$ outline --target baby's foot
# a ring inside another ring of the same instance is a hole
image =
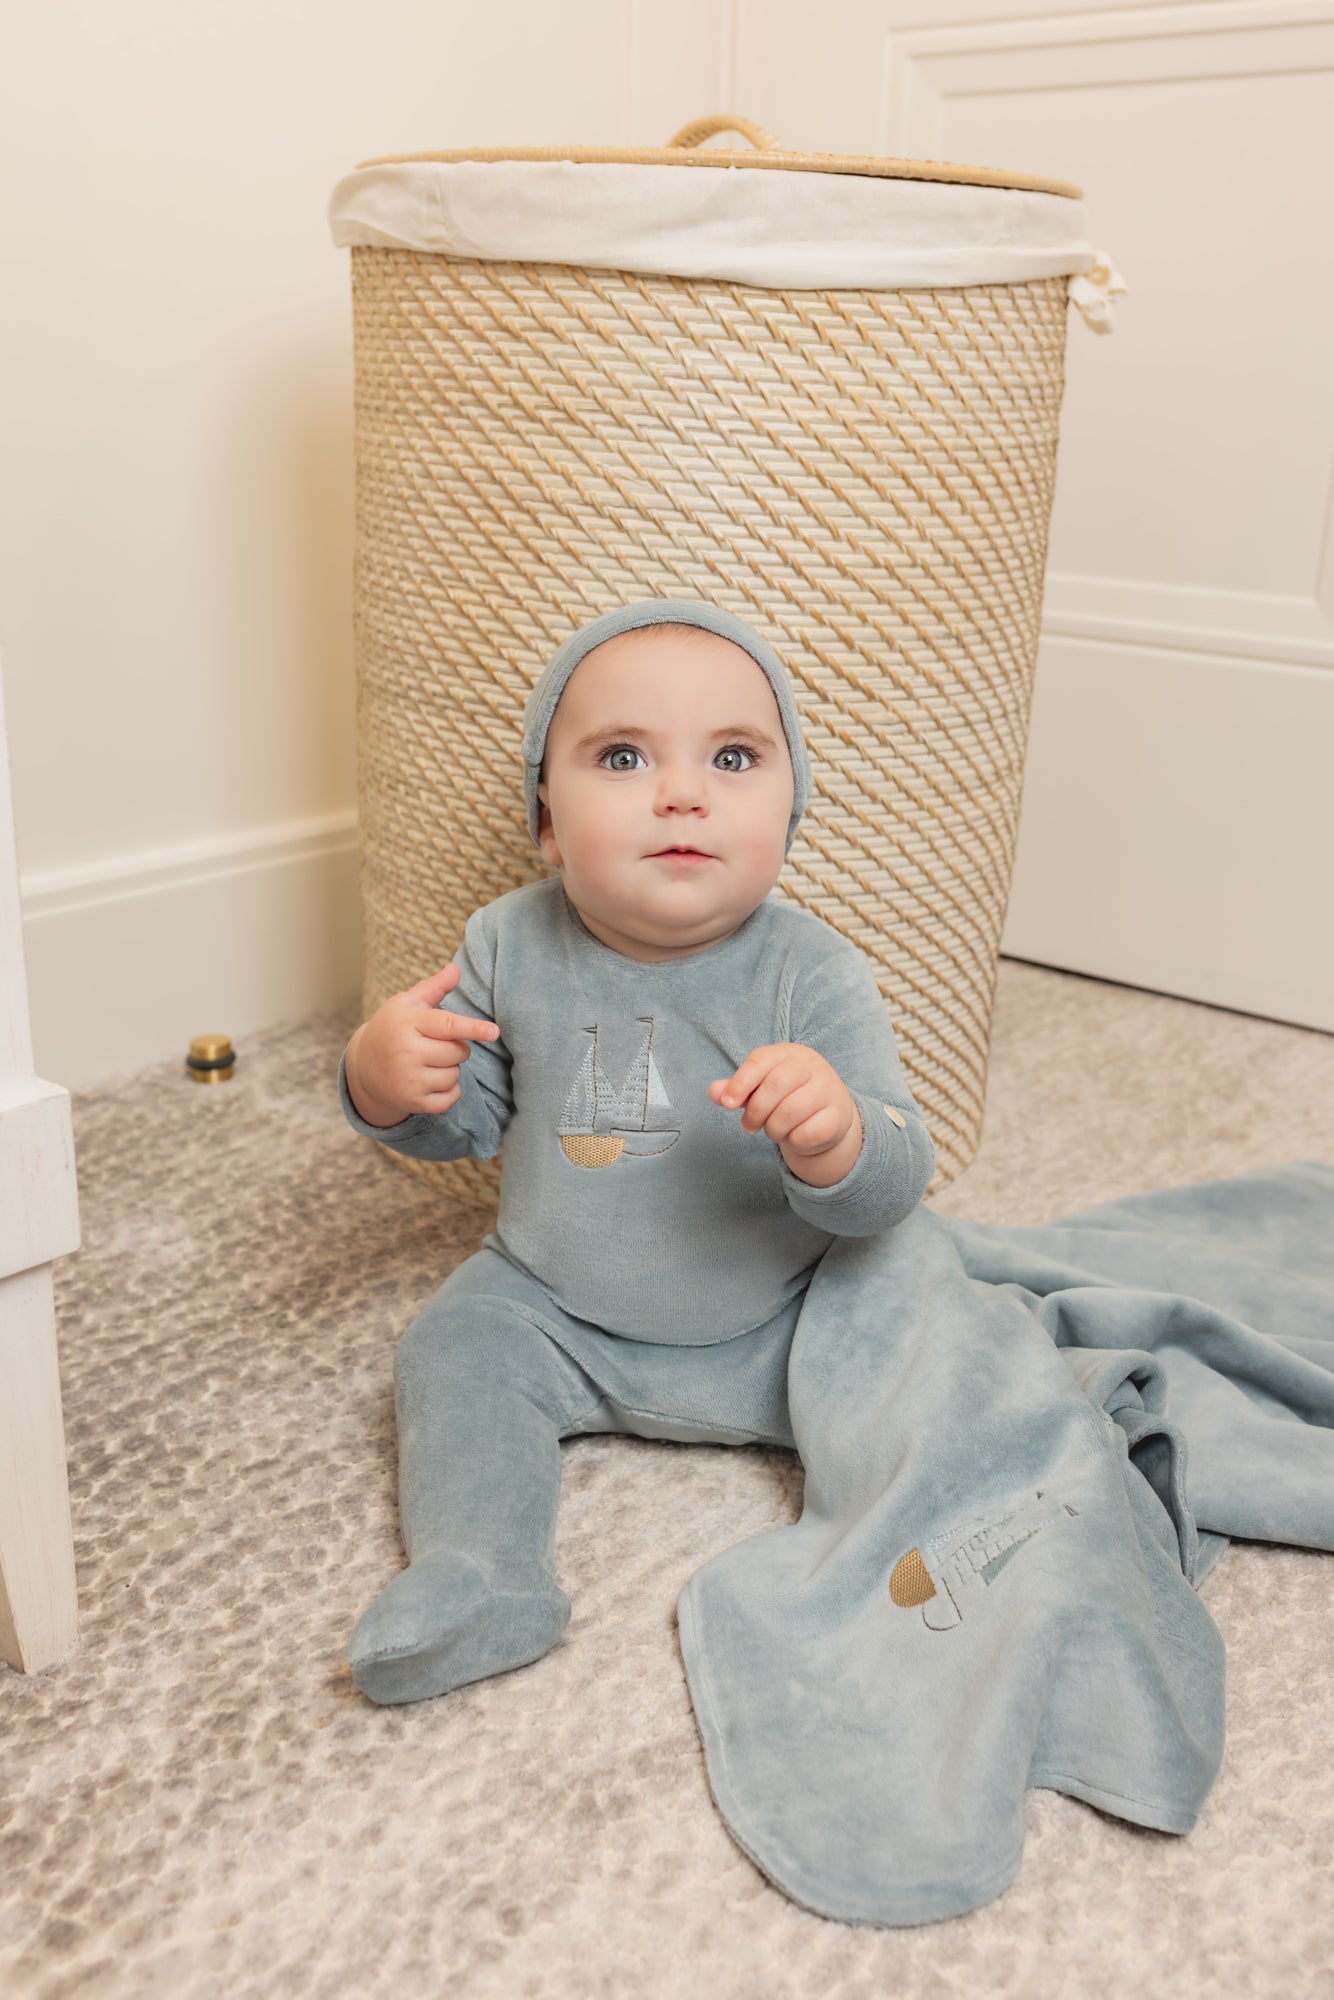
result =
[[[436,1696],[459,1686],[531,1663],[550,1649],[570,1619],[569,1599],[552,1585],[528,1591],[492,1589],[478,1565],[461,1553],[447,1551],[419,1556],[381,1591],[357,1622],[344,1651],[356,1685],[377,1704],[403,1703]]]

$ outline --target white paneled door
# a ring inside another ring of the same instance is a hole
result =
[[[0,677],[0,1658],[21,1671],[34,1672],[63,1658],[77,1643],[77,1606],[52,1283],[52,1261],[80,1245],[69,1095],[64,1089],[33,1077],[3,702],[3,681]]]
[[[1080,8],[1044,1],[954,0],[948,9],[910,0],[735,0],[733,107],[770,127],[786,145],[959,161],[1063,177],[1083,187],[1090,235],[1127,281],[1111,337],[1096,338],[1071,314],[1060,457],[1016,871],[1002,948],[1006,954],[1328,1030],[1334,1029],[1334,368],[1334,7],[1312,0],[1215,0]]]

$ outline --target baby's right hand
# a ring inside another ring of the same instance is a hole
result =
[[[366,1123],[388,1127],[417,1112],[437,1113],[448,1109],[461,1095],[460,1066],[468,1057],[471,1040],[496,1040],[501,1032],[495,1023],[442,1010],[437,1003],[459,982],[459,967],[452,962],[437,973],[384,1002],[354,1034],[347,1050],[346,1080],[355,1108]]]

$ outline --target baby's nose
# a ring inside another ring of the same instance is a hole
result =
[[[707,790],[705,774],[698,766],[681,764],[662,768],[659,776],[658,793],[660,803],[683,803],[695,804],[703,801]]]

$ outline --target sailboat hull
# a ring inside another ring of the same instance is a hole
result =
[[[594,1168],[609,1166],[619,1159],[624,1149],[624,1142],[621,1137],[609,1134],[588,1133],[560,1134],[560,1143],[565,1156],[576,1166]]]
[[[663,1153],[677,1141],[680,1132],[652,1132],[633,1128],[625,1132],[561,1134],[560,1143],[565,1156],[576,1166],[598,1168],[613,1164],[623,1156],[648,1157]]]
[[[623,1133],[624,1152],[631,1157],[647,1157],[663,1153],[675,1144],[680,1135],[679,1131],[651,1131],[634,1129]]]

